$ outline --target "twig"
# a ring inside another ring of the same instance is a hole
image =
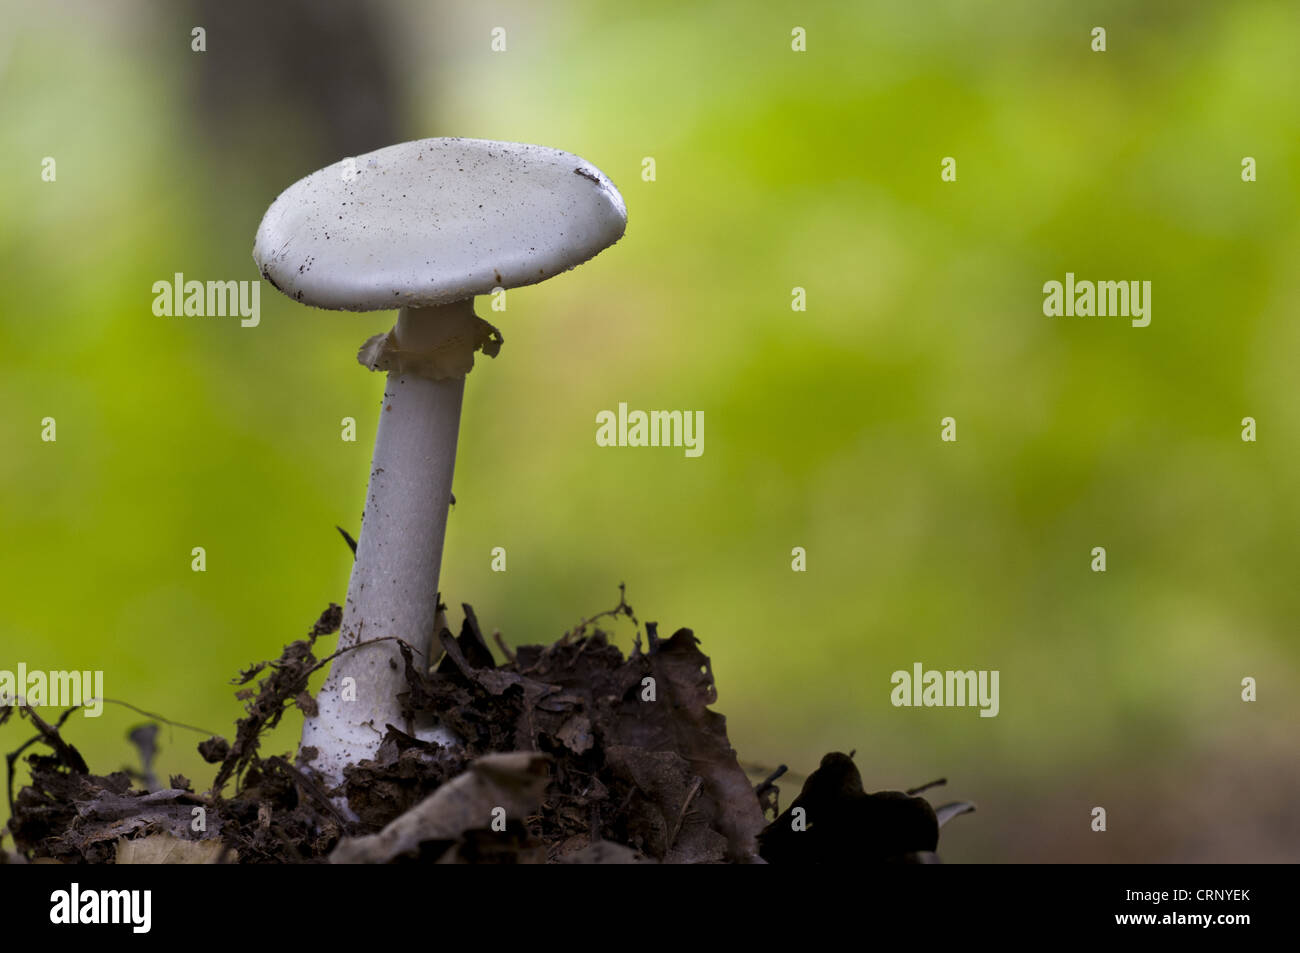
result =
[[[701,790],[703,781],[701,777],[697,776],[683,803],[666,846],[665,854],[672,849],[681,830],[689,806]]]
[[[421,652],[404,639],[394,636],[381,636],[361,642],[339,649],[330,655],[322,659],[305,674],[309,676],[324,667],[333,660],[346,653],[383,641],[395,641],[407,646],[416,656],[424,656]]]
[[[774,782],[785,774],[788,770],[788,765],[782,764],[759,784],[755,788],[755,795],[760,798],[769,790],[774,786]]]
[[[635,617],[632,607],[627,604],[625,597],[625,583],[619,583],[620,598],[618,605],[612,609],[601,612],[580,621],[576,627],[565,634],[565,638],[583,634],[587,626],[599,619],[607,616],[614,617],[625,615],[632,619],[635,625],[639,627],[640,623]]]
[[[301,789],[309,795],[329,812],[338,822],[342,831],[348,831],[350,826],[319,785],[280,756],[273,756],[264,762],[286,772],[294,779]]]
[[[739,761],[740,765],[747,775],[756,776],[761,776],[766,774],[770,769],[768,765],[745,761]],[[798,771],[791,770],[787,770],[782,776],[788,775],[790,781],[802,783],[808,776]]]
[[[66,710],[52,728],[35,712],[34,708],[24,702],[20,706],[32,720],[40,733],[6,756],[8,801],[11,817],[15,814],[14,807],[13,788],[14,766],[21,753],[36,742],[44,740],[68,767],[79,774],[89,774],[89,769],[79,752],[60,737],[59,730],[70,716],[82,706],[74,706]]]
[[[216,734],[208,729],[171,720],[152,712],[147,711],[125,701],[109,698],[101,698],[103,702],[119,705],[132,710],[151,719],[158,721],[169,726],[181,728],[209,736]]]
[[[915,795],[934,787],[946,785],[947,781],[946,778],[940,778],[917,787],[904,791],[908,795]]]

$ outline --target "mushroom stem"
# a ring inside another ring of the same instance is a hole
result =
[[[433,643],[440,567],[450,499],[465,373],[436,380],[395,369],[389,372],[377,432],[364,516],[338,642],[341,649],[387,636],[404,640],[415,649],[417,664],[428,666]],[[407,725],[397,696],[407,690],[400,650],[394,641],[383,641],[337,657],[317,700],[318,714],[304,721],[302,745],[318,751],[311,765],[333,785],[343,782],[343,767],[374,756],[389,723],[430,742],[454,743],[454,737],[436,725]],[[437,353],[459,360],[459,350],[471,366],[473,345],[458,332],[473,315],[472,299],[439,307],[402,310],[391,338],[401,354]]]

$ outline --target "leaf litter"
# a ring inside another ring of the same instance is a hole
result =
[[[506,661],[498,664],[468,603],[459,634],[440,631],[441,658],[429,670],[417,663],[411,648],[399,640],[408,691],[401,697],[408,724],[433,714],[463,741],[456,748],[427,743],[390,724],[374,758],[348,767],[341,787],[329,791],[310,765],[317,752],[304,748],[295,759],[261,753],[262,734],[276,726],[289,708],[315,712],[307,680],[340,653],[316,659],[316,640],[339,630],[342,612],[332,603],[303,638],[286,645],[278,659],[253,664],[232,680],[246,712],[236,723],[232,741],[215,735],[198,744],[200,754],[216,768],[211,786],[201,793],[179,775],[163,788],[153,775],[156,753],[152,731],[133,732],[144,770],[97,776],[60,732],[68,713],[52,726],[28,706],[0,708],[0,725],[16,711],[39,731],[7,759],[13,853],[0,852],[0,862],[119,863],[820,863],[935,862],[940,824],[975,807],[962,801],[934,808],[914,791],[866,794],[851,755],[828,753],[783,814],[778,807],[780,767],[755,786],[729,743],[710,662],[690,628],[661,639],[654,623],[644,624],[646,640],[621,588],[618,606],[583,621],[552,644],[509,647],[495,634]],[[637,624],[636,644],[626,657],[598,622],[624,616]],[[36,742],[51,750],[26,756],[32,781],[13,795],[14,764]]]

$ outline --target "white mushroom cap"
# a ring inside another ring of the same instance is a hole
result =
[[[590,259],[623,236],[626,225],[626,204],[610,180],[590,163],[570,153],[536,145],[453,138],[435,138],[402,143],[339,162],[306,176],[285,190],[264,214],[252,254],[263,276],[286,295],[321,308],[363,311],[431,307],[506,288],[536,283]]]

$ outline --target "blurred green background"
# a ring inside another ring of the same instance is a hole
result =
[[[1300,859],[1298,633],[1300,258],[1300,21],[1291,2],[998,3],[619,3],[4,2],[0,41],[0,668],[104,669],[106,695],[229,735],[241,708],[227,679],[302,634],[330,600],[342,603],[351,559],[333,526],[357,532],[383,379],[356,365],[356,347],[394,317],[308,310],[263,285],[260,327],[242,329],[237,318],[154,317],[153,281],[257,279],[249,252],[261,214],[284,186],[335,160],[409,138],[454,135],[543,143],[587,157],[619,185],[630,209],[627,237],[578,271],[509,294],[507,313],[479,312],[503,328],[506,348],[469,375],[441,591],[512,643],[545,641],[616,601],[621,581],[640,619],[693,628],[712,658],[732,741],[746,764],[809,772],[825,751],[855,749],[868,789],[908,787],[941,775],[980,811],[947,827],[941,848],[948,861],[1271,861]],[[1069,271],[1081,278],[1152,280],[1152,322],[1043,316],[1041,284]],[[1002,710],[892,708],[889,675],[918,661],[933,669],[999,669]],[[704,410],[706,451],[597,448],[594,416],[623,400],[635,409]],[[65,733],[103,773],[136,763],[126,734],[142,717],[111,705],[100,719],[71,718]],[[190,732],[164,728],[159,771],[209,781]],[[29,724],[0,728],[4,751],[29,737]],[[1089,571],[1091,547],[1107,547],[1108,572]],[[1089,830],[1093,805],[1109,810],[1107,833]],[[1259,679],[1259,701],[1240,701],[1242,677]],[[941,157],[957,158],[958,181],[940,182]],[[1240,440],[1242,416],[1257,418],[1259,442]],[[958,442],[939,441],[944,416],[957,418]],[[494,546],[507,548],[508,572],[489,571]],[[1092,27],[1108,29],[1108,52],[1090,50]],[[791,572],[792,547],[807,548],[807,573]],[[1240,180],[1245,155],[1258,159],[1258,182]],[[207,548],[207,572],[191,572],[193,546]],[[356,443],[339,439],[344,416],[358,420]],[[57,418],[57,443],[40,441],[45,416]],[[807,29],[807,52],[791,51],[792,27]],[[207,52],[191,52],[192,27],[205,27]],[[790,310],[793,287],[807,289],[807,312]],[[57,160],[57,181],[41,181],[45,156]],[[292,748],[298,719],[275,738]]]

